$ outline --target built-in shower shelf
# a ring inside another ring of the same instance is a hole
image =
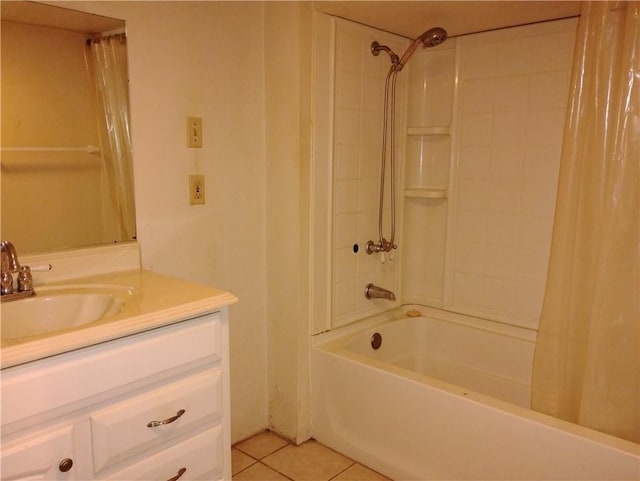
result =
[[[446,199],[448,195],[448,190],[445,188],[421,187],[414,187],[412,188],[406,188],[404,192],[405,197],[419,198],[434,199]]]
[[[433,127],[407,127],[407,135],[412,136],[442,135],[450,135],[450,128],[447,126],[437,126]]]

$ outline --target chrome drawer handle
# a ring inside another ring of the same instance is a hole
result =
[[[168,481],[177,481],[187,470],[187,469],[183,467],[178,471],[177,475],[167,480]]]
[[[147,427],[155,427],[172,423],[179,419],[186,412],[183,408],[176,413],[176,415],[161,421],[152,421],[147,424]]]

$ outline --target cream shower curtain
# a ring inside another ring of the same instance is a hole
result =
[[[532,408],[594,429],[640,443],[640,3],[635,2],[584,2],[576,39],[576,56],[570,94],[570,102],[561,161],[556,213],[548,278],[535,355],[532,388]]]
[[[123,33],[110,36],[100,37],[88,41],[87,65],[95,87],[98,111],[101,118],[99,122],[102,154],[106,176],[107,186],[116,214],[119,240],[130,240],[136,238],[133,172],[129,115],[128,73],[126,37]]]

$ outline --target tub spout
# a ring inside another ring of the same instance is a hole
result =
[[[365,297],[368,299],[378,298],[382,299],[386,299],[392,301],[396,300],[395,294],[388,290],[370,283],[365,287]]]

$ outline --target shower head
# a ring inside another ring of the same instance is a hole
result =
[[[398,71],[401,70],[421,43],[424,48],[433,47],[439,45],[445,41],[447,37],[447,33],[445,29],[439,27],[435,27],[426,31],[413,41],[409,46],[398,62],[396,67]]]
[[[447,38],[447,33],[445,29],[438,27],[434,27],[424,32],[411,43],[401,58],[396,55],[387,45],[382,45],[376,41],[372,42],[370,49],[373,55],[377,56],[381,50],[387,52],[390,57],[392,64],[392,70],[399,72],[404,66],[408,60],[421,43],[424,48],[437,46],[444,42]]]
[[[419,39],[423,44],[425,48],[432,47],[439,45],[444,42],[447,38],[447,33],[445,29],[439,27],[435,27],[427,31],[420,35]]]

